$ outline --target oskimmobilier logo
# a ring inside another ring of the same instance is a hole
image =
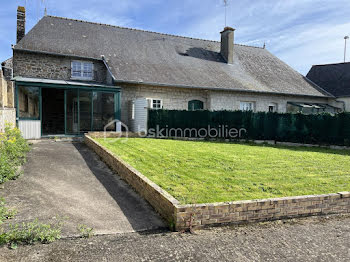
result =
[[[137,136],[143,138],[149,137],[150,138],[194,138],[203,139],[207,138],[216,139],[236,139],[243,138],[247,131],[245,128],[238,128],[230,127],[227,125],[220,125],[217,127],[212,127],[209,125],[205,128],[169,128],[168,124],[164,127],[161,127],[157,124],[156,128],[152,128],[146,129],[139,126],[138,129]],[[112,142],[119,139],[123,137],[124,138],[123,142],[126,142],[129,136],[129,130],[128,126],[119,120],[113,120],[104,127],[104,139],[111,136],[108,134],[112,132],[108,130],[112,127],[115,131],[113,137],[113,139],[108,141]]]
[[[114,134],[113,139],[111,140],[108,141],[110,142],[115,142],[113,141],[118,140],[122,137],[126,139],[122,141],[125,142],[126,142],[128,138],[129,134],[129,129],[127,125],[121,121],[117,119],[115,119],[104,126],[104,139],[106,142],[106,139],[111,131],[108,130],[112,129],[110,128],[114,129],[115,132],[112,131]]]
[[[167,126],[161,128],[158,124],[155,128],[151,128],[146,131],[144,129],[138,132],[139,137],[163,138],[209,138],[216,139],[214,138],[221,139],[233,139],[242,138],[248,131],[244,128],[238,128],[230,127],[227,125],[220,125],[217,127],[212,127],[209,125],[205,128],[170,128]]]

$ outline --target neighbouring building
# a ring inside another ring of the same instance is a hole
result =
[[[15,127],[16,121],[16,115],[14,107],[14,89],[13,84],[11,80],[12,76],[12,59],[9,59],[1,63],[0,72],[0,132],[4,132],[5,125],[8,123]]]
[[[16,104],[18,125],[27,138],[55,135],[78,135],[88,131],[102,131],[106,125],[115,119],[119,119],[135,131],[136,127],[133,123],[139,112],[146,107],[156,109],[202,110],[244,110],[282,112],[297,112],[312,113],[325,112],[336,113],[342,110],[342,104],[336,102],[335,97],[295,71],[264,48],[241,45],[234,43],[234,28],[226,27],[221,33],[221,42],[212,41],[145,31],[52,16],[45,16],[25,35],[25,8],[19,7],[17,13],[17,43],[13,48],[13,78],[16,89]],[[109,130],[121,129],[119,124],[110,124]]]
[[[312,66],[312,67],[307,75],[307,79],[308,78],[318,85],[331,94],[336,97],[337,101],[343,102],[344,104],[345,111],[350,111],[350,63],[348,62],[346,63],[327,64],[321,65],[316,65]]]

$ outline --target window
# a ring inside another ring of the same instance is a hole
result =
[[[188,110],[190,111],[203,110],[204,106],[202,101],[198,100],[192,100],[188,102]]]
[[[92,80],[93,78],[93,63],[89,62],[72,61],[71,69],[72,67],[71,74],[73,79],[81,79]]]
[[[154,109],[162,109],[163,105],[162,104],[162,100],[158,99],[153,99],[149,98],[147,99],[149,108]]]
[[[240,110],[243,111],[254,111],[254,102],[240,102]]]
[[[18,91],[18,98],[19,118],[22,119],[39,119],[39,87],[19,86]]]
[[[277,104],[275,103],[270,103],[268,107],[268,112],[277,112]]]

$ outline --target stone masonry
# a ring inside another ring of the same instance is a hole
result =
[[[279,95],[269,95],[238,92],[219,91],[199,89],[180,88],[168,87],[160,87],[144,85],[122,85],[122,111],[121,120],[128,125],[129,113],[128,107],[129,101],[142,97],[145,98],[162,99],[164,109],[187,110],[188,108],[188,102],[191,100],[201,100],[204,104],[204,109],[211,110],[240,110],[240,102],[255,102],[255,111],[268,111],[269,104],[276,104],[278,113],[285,113],[287,109],[287,102],[293,102],[326,103],[342,108],[341,103],[334,103],[331,99],[326,98],[291,96]]]
[[[190,227],[202,227],[207,225],[211,225],[227,223],[246,223],[308,216],[345,213],[350,213],[350,192],[343,192],[331,194],[302,196],[255,200],[239,201],[220,203],[182,205],[173,197],[132,167],[90,137],[85,135],[85,142],[91,149],[95,151],[108,166],[128,183],[155,208],[155,209],[169,224],[169,226],[177,230],[186,229]]]
[[[59,80],[71,80],[71,61],[78,60],[82,60],[74,58],[65,56],[58,56],[20,51],[16,50],[18,51],[14,51],[13,62],[14,73],[14,77],[18,76],[35,78],[39,78]],[[94,66],[94,81],[101,83],[106,83],[107,75],[107,70],[103,62],[101,61],[84,59],[84,61],[89,61],[93,62]]]

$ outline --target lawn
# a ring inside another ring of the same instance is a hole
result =
[[[263,145],[241,144],[233,143],[185,141],[133,138],[116,140],[114,139],[95,139],[127,162],[177,199],[182,203],[201,203],[270,198],[278,197],[317,194],[333,193],[350,190],[350,151],[319,148],[293,147],[278,147]]]

